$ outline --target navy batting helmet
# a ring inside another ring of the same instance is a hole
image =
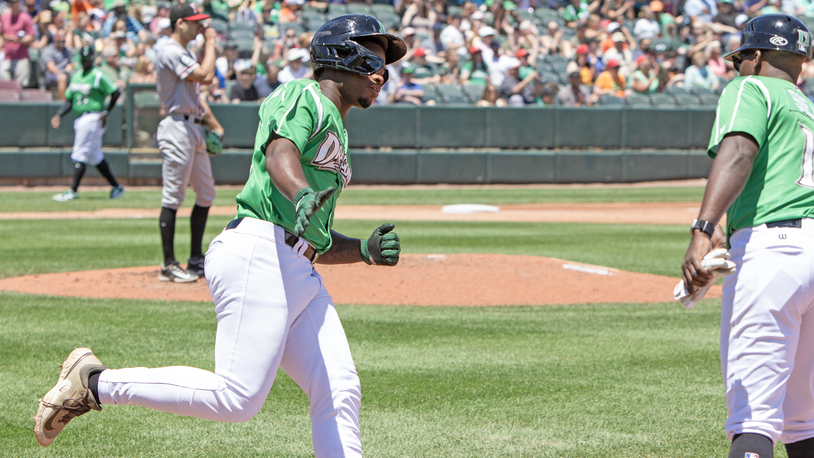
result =
[[[85,61],[93,61],[96,54],[93,47],[89,45],[84,45],[80,50],[79,54],[80,56],[80,60]]]
[[[399,38],[386,32],[382,24],[373,16],[353,14],[338,17],[329,21],[319,28],[312,39],[310,54],[313,68],[315,72],[323,68],[334,68],[364,75],[369,75],[377,72],[387,65],[399,60],[406,54],[407,48],[405,43]],[[358,41],[367,38],[378,39],[386,53],[384,61],[375,53],[360,45]]]
[[[739,48],[726,55],[725,59],[731,61],[733,57],[737,56],[747,50],[765,50],[784,51],[804,56],[811,60],[811,39],[809,30],[803,22],[791,16],[784,14],[767,14],[756,17],[748,22],[743,30]]]

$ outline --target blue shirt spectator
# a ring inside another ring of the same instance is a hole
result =
[[[134,17],[127,15],[125,2],[121,0],[118,0],[112,4],[111,10],[102,27],[102,37],[108,37],[110,34],[114,25],[120,18],[126,22],[126,34],[128,38],[132,39],[137,36],[144,41],[146,38],[146,33],[143,26]]]

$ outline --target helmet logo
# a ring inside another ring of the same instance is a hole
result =
[[[769,42],[772,44],[776,46],[785,46],[788,44],[788,40],[782,37],[779,36],[775,36],[771,38],[770,37]]]
[[[798,35],[797,46],[798,50],[803,52],[808,53],[810,45],[810,37],[809,33],[803,30],[797,29]]]

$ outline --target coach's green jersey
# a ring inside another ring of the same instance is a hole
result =
[[[117,86],[102,72],[97,68],[93,67],[89,72],[77,71],[72,76],[68,87],[65,92],[66,99],[71,100],[73,112],[78,116],[87,112],[99,112],[105,109],[105,101],[107,97],[117,90]]]
[[[272,132],[293,142],[300,151],[300,161],[306,179],[313,190],[320,191],[332,186],[334,190],[332,197],[313,215],[303,237],[322,254],[331,247],[330,229],[333,222],[336,200],[351,178],[351,167],[347,154],[347,133],[344,128],[342,118],[336,106],[322,94],[318,83],[309,79],[298,79],[281,86],[265,99],[259,110],[260,121],[257,131],[249,178],[241,193],[237,197],[238,217],[252,217],[271,222],[293,232],[295,221],[295,205],[283,196],[273,184],[265,166],[265,151]]]
[[[713,159],[727,133],[740,132],[750,135],[760,146],[744,189],[727,212],[727,232],[731,234],[739,229],[776,221],[814,216],[814,105],[793,83],[777,78],[756,76],[738,77],[727,85],[719,100],[708,152]]]

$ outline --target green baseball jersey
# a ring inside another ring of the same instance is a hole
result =
[[[106,98],[118,89],[116,85],[102,72],[97,68],[93,67],[89,72],[77,71],[72,76],[68,87],[65,92],[66,99],[71,100],[74,113],[78,116],[87,112],[98,112],[102,111],[106,108],[105,103]]]
[[[727,232],[731,234],[739,229],[776,221],[814,216],[814,105],[793,83],[774,77],[748,76],[737,78],[727,85],[719,100],[708,150],[708,154],[714,158],[725,136],[736,132],[748,134],[759,144],[759,150],[744,189],[727,212]]]
[[[351,166],[347,153],[347,133],[344,128],[342,118],[336,106],[322,94],[318,83],[309,79],[298,79],[282,85],[264,100],[259,111],[260,118],[248,181],[237,198],[238,217],[251,217],[271,222],[293,232],[295,221],[295,205],[282,195],[272,182],[265,166],[265,151],[273,133],[292,141],[300,151],[300,162],[306,179],[313,190],[320,191],[332,186],[335,190],[332,196],[310,219],[310,224],[302,236],[322,254],[331,247],[330,229],[333,221],[336,201],[341,192],[351,179]]]

